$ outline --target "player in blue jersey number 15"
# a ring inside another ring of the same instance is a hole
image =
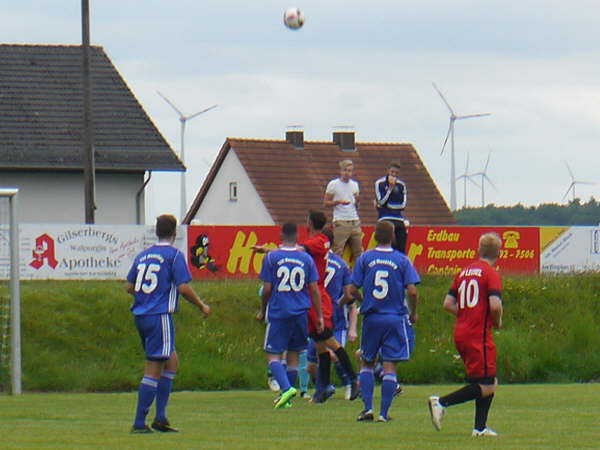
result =
[[[127,276],[127,292],[135,297],[131,309],[146,357],[144,375],[140,384],[135,419],[131,433],[152,433],[152,429],[162,432],[176,432],[167,419],[166,410],[173,382],[178,366],[178,359],[175,347],[175,334],[172,316],[178,309],[178,295],[180,294],[201,311],[204,317],[208,317],[211,311],[210,307],[200,299],[189,284],[191,276],[184,254],[173,245],[176,235],[177,220],[171,215],[162,215],[157,218],[155,231],[159,242],[137,255]],[[154,400],[156,400],[156,415],[150,429],[144,421]]]

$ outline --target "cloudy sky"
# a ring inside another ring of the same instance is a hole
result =
[[[486,188],[485,202],[505,205],[561,202],[572,180],[564,162],[568,162],[577,181],[600,182],[600,9],[595,1],[524,0],[519,2],[469,0],[404,2],[390,0],[352,1],[326,0],[274,1],[91,0],[91,44],[102,46],[173,149],[180,151],[179,117],[156,92],[161,90],[186,116],[215,103],[219,107],[188,122],[185,140],[189,205],[226,137],[283,138],[287,125],[303,124],[307,140],[328,140],[333,126],[354,125],[359,141],[409,142],[414,145],[446,199],[450,201],[450,148],[440,155],[450,114],[433,87],[435,81],[458,115],[489,112],[492,116],[456,122],[456,176],[463,174],[468,153],[470,157],[470,172],[481,171],[491,151],[488,174],[497,189]],[[0,40],[5,43],[81,43],[81,1],[19,0],[0,5]],[[147,218],[166,211],[179,215],[179,174],[153,174],[147,198]],[[284,9],[294,5],[305,11],[306,25],[298,32],[287,30],[281,22]],[[586,201],[592,196],[599,197],[600,185],[576,185],[577,196]],[[467,205],[480,205],[481,191],[471,184],[467,192]],[[457,186],[457,207],[464,204],[462,183]]]

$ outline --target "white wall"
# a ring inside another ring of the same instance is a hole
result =
[[[18,212],[20,223],[85,223],[85,215],[83,174],[79,172],[22,171],[0,171],[0,187],[14,187],[19,188]],[[137,192],[143,183],[143,175],[135,173],[96,173],[96,200],[95,223],[100,224],[136,224],[136,204],[135,197]],[[144,223],[144,195],[141,199],[141,219]]]
[[[274,222],[244,169],[233,149],[230,149],[223,163],[195,217],[191,224],[212,225],[274,225]],[[238,190],[238,201],[230,201],[230,182],[237,182]]]

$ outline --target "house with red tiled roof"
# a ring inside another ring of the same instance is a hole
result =
[[[375,225],[377,218],[377,213],[373,203],[375,196],[374,183],[376,179],[387,174],[389,161],[399,161],[402,167],[401,176],[407,187],[408,200],[405,215],[413,225],[438,225],[455,224],[455,220],[445,201],[414,147],[408,143],[384,143],[356,142],[354,131],[334,131],[331,142],[304,141],[303,130],[287,131],[285,140],[270,140],[227,138],[183,221],[187,224],[220,225],[279,225],[288,221],[304,225],[309,209],[323,209],[331,220],[331,209],[323,207],[324,192],[328,182],[339,175],[338,161],[350,158],[354,163],[353,178],[359,182],[360,190],[359,214],[363,225]]]

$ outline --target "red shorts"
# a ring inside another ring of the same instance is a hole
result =
[[[466,369],[466,374],[468,379],[478,379],[496,376],[496,348],[492,338],[491,329],[485,341],[482,335],[475,337],[472,335],[467,335],[455,334],[455,344],[457,349],[460,354]]]
[[[331,298],[323,286],[319,286],[319,290],[321,298],[321,309],[323,314],[324,322],[324,327],[327,328],[333,329],[332,316],[332,303]],[[312,306],[308,313],[308,334],[316,333],[318,320],[317,315]]]

